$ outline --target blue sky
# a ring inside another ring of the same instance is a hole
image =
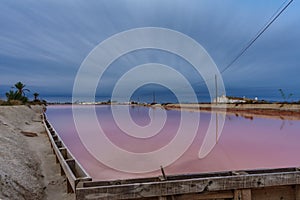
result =
[[[5,99],[5,93],[15,83],[22,80],[32,92],[39,92],[42,98],[56,101],[72,95],[73,83],[77,72],[82,62],[92,49],[104,40],[113,35],[133,28],[148,27],[161,27],[179,31],[191,37],[204,47],[210,55],[220,70],[224,69],[230,62],[245,46],[268,21],[273,14],[280,8],[285,1],[281,0],[246,0],[242,1],[232,0],[176,0],[112,0],[61,0],[1,0],[0,8],[0,98]],[[300,1],[294,1],[267,30],[223,75],[226,90],[228,95],[256,97],[273,100],[282,99],[277,89],[282,88],[285,93],[293,93],[294,100],[300,100],[300,68],[299,64],[300,56]],[[191,66],[183,60],[167,52],[162,52],[155,50],[141,50],[122,57],[113,63],[108,70],[98,91],[97,96],[105,98],[109,95],[114,83],[120,75],[133,66],[149,62],[157,62],[171,65],[187,77],[201,98],[206,99],[207,93],[201,78],[195,74]],[[161,95],[162,101],[174,100],[157,86],[146,86],[140,94],[142,96],[152,95],[150,91],[157,90],[157,96]]]

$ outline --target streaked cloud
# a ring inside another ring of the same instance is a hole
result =
[[[214,60],[220,70],[226,66],[269,19],[284,1],[280,0],[254,1],[237,1],[233,0],[223,1],[214,0],[200,1],[195,0],[187,1],[182,0],[148,1],[130,0],[118,1],[74,0],[59,1],[45,0],[41,1],[27,0],[19,0],[13,1],[5,0],[0,3],[0,95],[0,99],[9,86],[20,80],[29,86],[43,90],[41,93],[52,95],[56,91],[61,94],[71,94],[74,79],[82,61],[95,46],[112,35],[132,28],[153,26],[177,30],[193,38],[205,48]],[[229,94],[244,96],[244,94],[255,96],[255,88],[265,88],[264,98],[276,98],[274,91],[279,87],[293,92],[295,98],[300,98],[299,88],[300,82],[299,76],[300,72],[299,61],[300,28],[297,24],[300,20],[300,1],[294,1],[290,6],[278,19],[230,69],[224,73],[225,86]],[[204,91],[205,87],[202,83],[201,77],[195,75],[193,69],[186,63],[177,57],[159,53],[134,53],[127,55],[114,63],[106,76],[104,85],[109,91],[120,74],[139,64],[150,62],[159,62],[172,66],[190,78],[195,88],[200,88],[199,91]]]

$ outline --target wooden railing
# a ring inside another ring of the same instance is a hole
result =
[[[53,127],[47,119],[45,113],[43,116],[43,120],[50,143],[54,153],[56,157],[56,161],[60,164],[61,170],[61,174],[66,176],[67,182],[67,191],[70,192],[75,192],[77,186],[79,182],[84,181],[92,181],[92,179],[80,164],[75,158],[65,145]]]
[[[300,200],[300,191],[299,187],[300,181],[300,171],[296,168],[285,168],[283,169],[266,169],[260,170],[238,171],[215,173],[194,174],[174,176],[167,176],[166,181],[159,178],[146,178],[110,181],[87,181],[79,183],[76,189],[76,199],[93,199],[102,200],[107,199],[111,200],[124,199],[161,199],[181,200],[186,199],[190,200],[203,199],[213,199],[256,200],[291,199]]]

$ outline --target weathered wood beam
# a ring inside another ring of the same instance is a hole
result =
[[[296,200],[300,200],[300,185],[296,185],[295,188],[295,198]]]
[[[91,198],[100,199],[132,199],[146,197],[170,196],[179,194],[202,193],[208,191],[221,191],[254,188],[259,188],[275,186],[300,184],[300,172],[294,171],[295,172],[261,174],[249,175],[243,175],[223,177],[202,178],[198,179],[163,181],[165,182],[137,183],[133,184],[109,186],[86,188],[77,187],[76,192],[77,199],[87,199]]]
[[[290,185],[288,186],[282,186],[268,187],[262,188],[252,189],[252,200],[277,200],[275,199],[282,200],[295,200],[295,185]]]
[[[218,199],[225,199],[234,198],[234,194],[233,191],[221,191],[219,192],[209,192],[194,194],[188,194],[175,196],[174,199],[179,200],[201,200]]]

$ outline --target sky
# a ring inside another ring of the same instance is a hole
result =
[[[31,99],[34,92],[38,92],[41,98],[51,101],[71,101],[72,92],[75,78],[82,63],[92,50],[108,38],[121,32],[136,28],[151,27],[157,27],[175,30],[188,36],[200,44],[208,53],[221,72],[241,51],[270,19],[277,10],[288,2],[281,0],[245,0],[241,1],[233,0],[127,0],[39,0],[1,0],[0,8],[0,99],[5,99],[5,93],[18,81],[22,81],[31,92],[27,94]],[[300,100],[300,61],[300,1],[293,1],[290,5],[279,17],[229,69],[225,71],[222,75],[227,95],[272,100],[284,100],[278,90],[282,89],[286,95],[293,93],[291,100]],[[172,53],[155,49],[141,49],[119,57],[108,67],[98,85],[96,95],[99,100],[109,99],[115,84],[127,71],[138,65],[149,63],[161,63],[172,67],[187,78],[197,94],[199,101],[207,101],[208,95],[203,79],[187,61]],[[139,88],[133,95],[133,100],[149,101],[155,92],[157,100],[162,102],[175,101],[175,95],[165,87],[154,84],[148,84]],[[138,75],[137,79],[147,78],[149,73]],[[167,73],[166,78],[172,79]],[[180,91],[185,92],[183,86]]]

